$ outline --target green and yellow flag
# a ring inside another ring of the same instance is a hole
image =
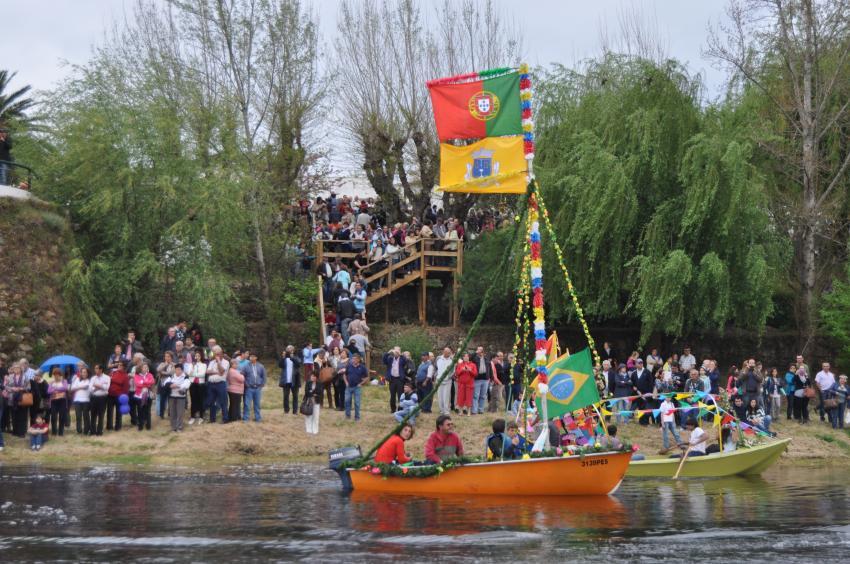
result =
[[[547,365],[549,391],[546,397],[547,401],[547,409],[549,418],[558,417],[562,415],[598,402],[600,399],[593,375],[590,350],[586,348],[581,351],[572,355],[568,353]]]

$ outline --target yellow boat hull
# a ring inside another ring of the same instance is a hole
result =
[[[790,439],[785,439],[775,442],[748,448],[742,448],[730,453],[719,453],[696,457],[687,457],[679,477],[707,478],[740,475],[755,475],[759,474],[776,462],[786,449]],[[674,477],[680,462],[679,458],[659,457],[649,457],[644,460],[635,460],[630,463],[626,476],[631,477]]]
[[[437,494],[547,496],[581,496],[606,495],[615,492],[624,477],[631,458],[631,453],[603,453],[591,455],[479,463],[469,464],[449,469],[435,476],[425,478],[383,477],[361,469],[348,469],[354,491],[362,491],[422,495]]]

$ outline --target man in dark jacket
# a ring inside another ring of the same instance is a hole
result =
[[[483,346],[479,346],[474,354],[470,356],[470,361],[477,367],[477,374],[475,377],[473,395],[472,414],[483,414],[487,399],[489,383],[492,378],[492,372],[491,359],[486,356]]]
[[[383,355],[383,362],[386,367],[386,380],[388,384],[390,393],[390,412],[394,414],[397,410],[397,401],[403,392],[403,386],[407,369],[407,360],[401,353],[400,347],[397,346]]]
[[[654,384],[654,378],[649,370],[645,368],[643,359],[639,358],[636,361],[636,368],[632,375],[633,381],[640,395],[644,396],[653,392]],[[651,398],[641,397],[637,402],[638,409],[645,409],[652,407]],[[645,415],[639,419],[640,424],[645,425],[649,423],[649,416]]]
[[[301,367],[302,361],[295,353],[294,346],[288,345],[277,364],[281,369],[279,384],[283,391],[283,405],[285,414],[290,412],[290,396],[292,399],[292,414],[298,415],[300,381]]]

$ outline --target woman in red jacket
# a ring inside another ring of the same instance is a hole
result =
[[[456,404],[463,414],[469,416],[472,408],[472,404],[474,387],[474,380],[477,374],[477,367],[471,362],[469,353],[464,353],[462,360],[457,366],[455,374],[457,385],[457,395]]]
[[[129,395],[129,377],[126,371],[126,361],[120,359],[115,368],[110,375],[110,383],[108,391],[107,404],[107,430],[121,431],[122,423],[123,416],[120,410],[121,406],[120,395]]]
[[[135,388],[134,396],[138,406],[138,430],[141,431],[145,428],[151,431],[151,404],[154,398],[152,389],[156,383],[153,374],[150,372],[148,364],[142,363],[139,371],[133,376],[134,380]]]
[[[394,463],[403,464],[411,461],[411,457],[404,451],[404,442],[410,440],[415,432],[412,424],[406,423],[398,432],[390,437],[377,451],[375,457],[375,462],[390,464]]]

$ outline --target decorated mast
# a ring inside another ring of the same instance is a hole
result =
[[[559,416],[570,410],[579,409],[600,401],[591,363],[601,364],[566,267],[533,172],[535,149],[532,84],[528,66],[524,63],[518,68],[500,68],[428,81],[438,136],[441,143],[440,190],[447,193],[488,194],[527,194],[526,237],[518,302],[516,352],[527,331],[525,312],[526,299],[531,303],[534,351],[532,388],[537,392],[539,414],[545,423],[550,415]],[[541,226],[545,226],[556,255],[578,318],[590,346],[571,359],[568,354],[559,357],[556,334],[547,338],[543,281]],[[548,426],[544,424],[542,433],[535,445],[536,451],[544,448],[548,438]]]

